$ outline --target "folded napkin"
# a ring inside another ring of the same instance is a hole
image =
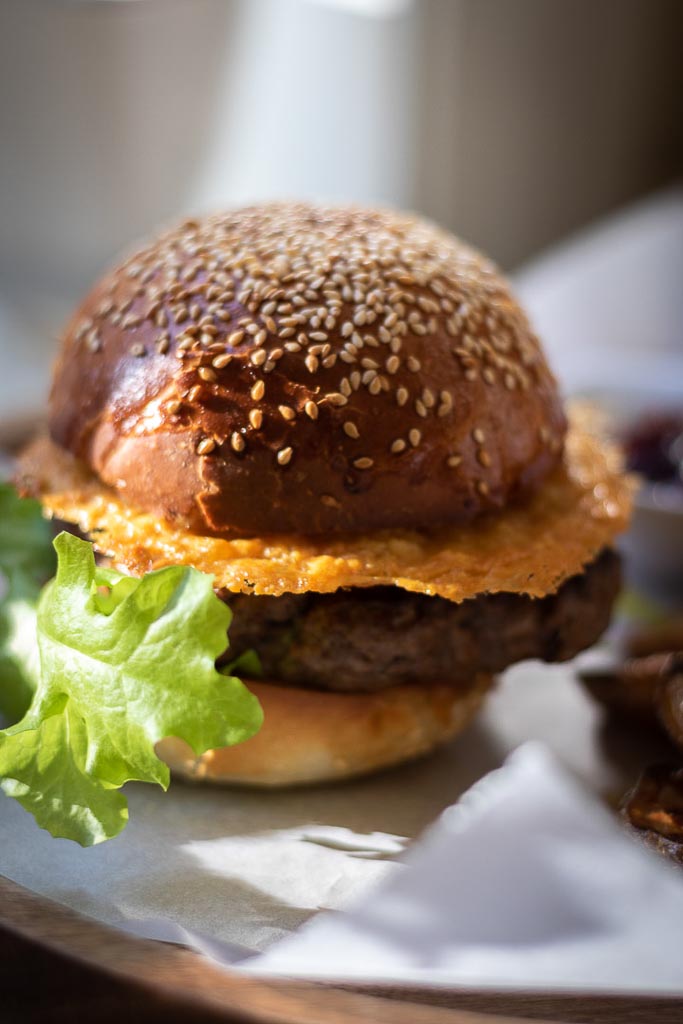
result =
[[[587,795],[543,745],[528,742],[509,757],[504,767],[483,778],[404,855],[402,869],[391,873],[346,910],[320,914],[294,933],[241,966],[250,972],[320,979],[378,981],[412,984],[683,992],[683,872],[643,848],[621,830],[608,811]]]

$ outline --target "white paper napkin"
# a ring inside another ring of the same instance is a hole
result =
[[[324,913],[243,966],[252,972],[331,980],[382,981],[407,984],[541,987],[683,992],[683,873],[635,843],[593,797],[588,796],[543,745],[530,742],[511,755],[503,768],[481,779],[455,806],[449,808],[405,857],[403,870],[391,874],[344,912]]]

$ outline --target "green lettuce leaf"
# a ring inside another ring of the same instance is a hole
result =
[[[32,499],[21,499],[9,484],[0,482],[0,711],[11,721],[17,721],[27,710],[36,685],[39,667],[36,643],[36,606],[41,587],[54,573],[56,561],[51,541],[51,527],[43,517],[40,504]]]
[[[43,517],[40,503],[33,499],[21,499],[12,486],[5,482],[0,482],[0,572],[10,581],[20,578],[28,584],[32,583],[38,592],[46,580],[55,573],[55,556],[51,542],[51,526]]]
[[[18,800],[51,833],[89,846],[115,836],[128,820],[125,798],[117,791],[126,781],[137,780],[169,786],[169,768],[155,755],[155,743],[171,735],[185,740],[198,756],[207,749],[241,743],[260,729],[263,714],[256,698],[236,678],[219,673],[214,661],[224,651],[231,612],[212,590],[212,577],[185,566],[169,567],[135,579],[96,566],[91,545],[63,532],[54,542],[58,558],[57,577],[44,589],[38,605],[37,630],[40,671],[34,699],[23,720],[0,734],[0,776],[4,791]]]
[[[6,599],[0,602],[0,712],[10,722],[17,722],[27,711],[37,684],[40,668],[36,641],[37,619],[37,594],[32,586],[26,587],[23,582],[15,580]]]

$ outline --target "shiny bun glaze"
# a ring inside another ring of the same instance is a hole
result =
[[[468,520],[538,486],[560,458],[566,426],[556,384],[524,314],[492,263],[459,241],[419,218],[389,211],[271,203],[186,222],[140,249],[94,287],[68,327],[54,376],[48,424],[54,441],[80,458],[129,502],[199,534],[233,536],[373,530],[388,527],[422,527]]]

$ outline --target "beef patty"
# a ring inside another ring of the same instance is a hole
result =
[[[373,691],[395,684],[425,680],[468,684],[476,671],[495,673],[523,659],[537,658],[549,662],[567,660],[597,640],[607,626],[620,583],[619,558],[607,548],[582,573],[565,582],[556,593],[539,600],[516,594],[484,594],[457,604],[442,598],[411,593],[395,587],[352,588],[329,594],[311,593],[276,597],[220,593],[221,598],[232,608],[234,617],[230,631],[229,661],[250,648],[257,651],[266,679],[335,691]]]

